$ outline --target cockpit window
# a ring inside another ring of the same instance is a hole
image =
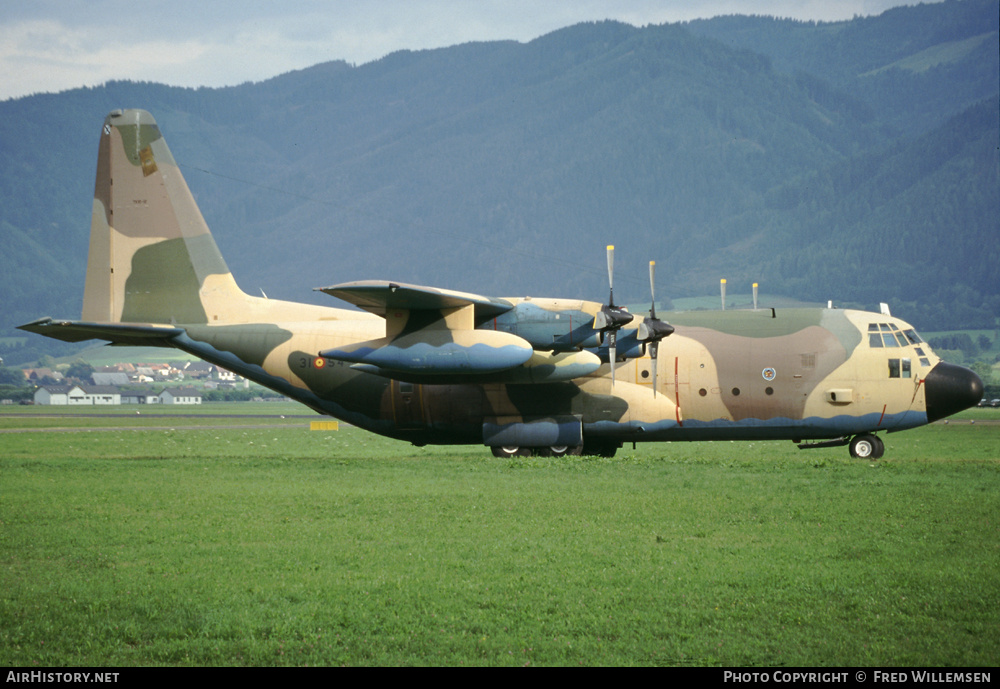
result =
[[[894,347],[905,347],[922,344],[924,342],[915,330],[911,328],[901,331],[895,323],[869,323],[868,327],[869,341],[869,346],[873,348]]]

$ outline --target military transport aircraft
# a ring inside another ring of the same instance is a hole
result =
[[[607,305],[571,299],[501,298],[386,281],[360,281],[324,287],[322,291],[362,309],[341,309],[248,296],[237,286],[152,116],[141,109],[109,113],[100,138],[83,314],[80,320],[41,319],[20,328],[64,341],[108,340],[111,344],[174,347],[233,371],[324,413],[368,430],[417,444],[483,444],[498,456],[612,454],[626,442],[664,441],[790,439],[805,447],[848,445],[852,456],[878,458],[885,448],[878,434],[922,426],[978,403],[984,384],[971,370],[941,361],[910,325],[885,313],[832,309],[755,309],[671,313],[668,324],[651,313],[643,318],[615,305],[612,290]],[[609,283],[613,277],[613,251],[608,247]]]

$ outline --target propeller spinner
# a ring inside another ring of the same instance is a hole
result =
[[[657,386],[657,358],[659,341],[673,333],[674,327],[656,317],[655,308],[655,261],[649,261],[651,300],[650,316],[639,325],[637,335],[638,340],[648,342],[648,347],[652,363],[653,385],[653,393],[655,398]]]
[[[608,304],[602,306],[601,310],[595,315],[593,329],[607,334],[609,346],[609,358],[611,366],[611,382],[613,387],[615,373],[617,333],[618,329],[631,322],[634,316],[625,309],[614,304],[613,295],[613,275],[614,245],[607,245],[607,255],[609,282],[609,297]]]

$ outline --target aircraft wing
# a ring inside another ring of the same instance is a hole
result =
[[[384,281],[359,281],[317,289],[386,319],[386,337],[321,351],[320,356],[349,363],[357,370],[407,381],[446,384],[462,382],[500,382],[521,383],[554,382],[591,374],[601,366],[598,357],[588,352],[575,352],[558,355],[536,353],[531,342],[515,334],[497,330],[495,326],[478,327],[514,309],[515,305],[507,300],[443,289]]]
[[[512,309],[514,305],[503,299],[494,298],[468,293],[410,284],[371,280],[346,283],[316,289],[355,305],[374,314],[385,317],[388,312],[394,310],[440,310],[455,309],[470,305],[474,307],[476,321],[481,322],[495,317]]]

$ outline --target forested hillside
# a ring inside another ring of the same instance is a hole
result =
[[[873,307],[882,300],[921,329],[993,327],[1000,310],[1000,185],[996,2],[953,0],[890,11],[879,17],[827,25],[746,16],[641,28],[610,22],[572,26],[530,42],[473,43],[439,50],[396,53],[362,67],[332,62],[255,84],[223,89],[183,89],[144,83],[122,83],[0,102],[0,234],[5,244],[0,275],[2,335],[20,334],[13,326],[44,315],[76,317],[80,312],[99,126],[110,109],[140,106],[154,113],[241,287],[273,297],[325,303],[312,288],[352,279],[385,278],[502,296],[545,295],[605,299],[604,245],[617,245],[616,297],[629,303],[648,300],[647,260],[658,260],[658,295],[664,299],[713,293],[721,276],[736,286],[760,281],[763,293]],[[0,352],[10,362],[28,359],[50,343],[35,339]]]
[[[883,125],[902,133],[920,133],[940,123],[943,116],[993,93],[1000,78],[997,56],[1000,4],[987,1],[950,0],[943,2],[890,9],[881,15],[834,23],[802,22],[765,17],[721,17],[691,22],[686,26],[696,33],[718,39],[729,46],[748,49],[768,56],[778,70],[792,74],[809,74],[854,95],[875,113]]]

